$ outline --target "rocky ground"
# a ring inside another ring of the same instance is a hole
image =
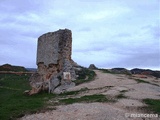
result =
[[[97,94],[102,94],[106,96],[108,98],[112,100],[117,100],[114,102],[106,102],[102,103],[98,102],[86,103],[77,103],[66,105],[57,105],[55,110],[45,111],[47,112],[28,115],[27,115],[21,118],[21,120],[75,120],[150,120],[154,119],[156,120],[160,119],[160,118],[141,118],[143,117],[132,118],[131,119],[130,114],[151,113],[149,110],[148,112],[144,109],[146,105],[142,101],[142,100],[147,98],[156,99],[160,99],[160,79],[157,79],[151,76],[143,79],[143,81],[139,81],[139,80],[138,76],[132,76],[121,74],[115,74],[103,73],[102,71],[96,70],[95,71],[97,75],[97,76],[94,81],[88,82],[90,83],[85,83],[75,87],[69,89],[68,91],[75,91],[84,89],[85,90],[73,96],[69,97],[76,98],[81,97],[81,96]],[[55,105],[55,100],[50,100],[50,103],[54,103]]]

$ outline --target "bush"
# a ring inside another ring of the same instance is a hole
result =
[[[74,81],[76,85],[82,84],[82,83],[91,81],[92,79],[93,81],[96,75],[97,74],[93,71],[86,68],[82,68],[82,70],[75,73],[80,77],[76,78],[78,79]]]

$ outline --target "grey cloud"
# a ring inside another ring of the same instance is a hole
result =
[[[158,23],[154,24],[156,25],[148,25],[144,26],[140,29],[145,30],[146,30],[148,34],[152,34],[155,39],[158,40],[160,37],[160,27]]]
[[[129,68],[127,69],[134,68],[149,68],[153,69],[151,68],[155,69],[160,67],[159,62],[160,64],[160,54],[158,53],[145,53],[141,54],[139,51],[139,54],[131,55],[129,56],[124,54],[124,56],[119,56],[119,57],[116,61],[112,60],[108,61],[103,61],[103,63],[99,63],[99,66],[105,68],[105,67],[107,68],[122,67]]]
[[[122,65],[127,66],[133,68],[133,67],[136,68],[134,67],[149,68],[160,67],[159,62],[160,64],[160,55],[157,50],[157,53],[146,53],[140,54],[139,52],[139,54],[134,56],[130,56],[128,59],[124,60],[124,64],[123,62]]]
[[[30,64],[36,63],[33,61],[35,61],[36,49],[36,42],[30,40],[29,42],[27,38],[19,38],[19,41],[16,41],[16,43],[2,45],[0,45],[1,51],[0,50],[0,55],[2,59],[1,58],[0,64],[8,63],[10,64],[30,66],[31,68]],[[9,41],[7,42],[9,43]]]
[[[19,0],[14,1],[12,0],[3,0],[3,1],[1,0],[0,3],[1,1],[0,7],[0,11],[6,13],[7,11],[10,15],[15,14],[13,15],[18,14],[29,12],[37,12],[37,10],[39,11],[41,6],[45,5],[45,2],[42,0],[40,1],[42,2],[39,2],[35,0],[29,0],[25,1]]]
[[[158,25],[156,26],[151,28],[151,29],[153,33],[154,38],[158,40],[160,39],[160,26]]]
[[[126,38],[131,37],[131,34],[127,33],[119,33],[119,34],[112,36],[115,37],[128,37]]]
[[[71,29],[73,34],[73,59],[81,65],[87,66],[91,63],[95,63],[97,66],[104,67],[114,67],[118,66],[133,67],[137,66],[144,60],[148,59],[146,63],[142,66],[154,66],[158,61],[160,59],[154,56],[158,56],[159,46],[158,47],[159,29],[158,24],[154,24],[156,20],[155,21],[155,17],[158,16],[157,7],[157,3],[159,3],[154,0],[131,1],[124,0],[123,2],[115,0],[109,1],[103,0],[103,2],[99,1],[84,0],[72,0],[67,2],[63,0],[43,0],[39,1],[35,0],[22,1],[23,0],[4,0],[0,2],[0,23],[1,21],[0,28],[1,34],[0,42],[0,46],[3,51],[0,52],[1,59],[0,64],[4,64],[6,62],[10,62],[14,64],[20,64],[26,66],[35,66],[36,54],[37,39],[40,35],[48,32],[66,28]],[[142,26],[147,26],[142,29],[141,29]],[[129,63],[134,60],[133,64]],[[151,53],[147,51],[152,51]]]

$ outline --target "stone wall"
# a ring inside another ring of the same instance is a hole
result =
[[[30,81],[30,85],[31,85],[33,89],[29,92],[29,94],[33,94],[37,93],[42,90],[47,90],[50,92],[56,93],[60,93],[64,91],[69,87],[74,86],[74,83],[71,81],[76,79],[76,75],[75,72],[74,67],[73,67],[75,63],[74,62],[71,58],[72,48],[72,34],[71,30],[65,29],[63,30],[59,30],[55,32],[51,32],[44,34],[38,38],[37,57],[37,64],[38,68],[37,73],[31,76]],[[69,73],[70,77],[69,76],[70,80],[65,80],[63,76],[64,71],[65,72]]]

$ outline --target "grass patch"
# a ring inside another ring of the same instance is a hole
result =
[[[86,103],[93,102],[107,102],[108,100],[105,95],[98,94],[100,95],[96,94],[94,95],[89,95],[83,96],[79,98],[73,98],[63,99],[59,101],[60,103],[65,104],[70,104],[84,102],[88,102]]]
[[[0,78],[0,118],[3,120],[14,119],[18,117],[22,117],[24,114],[29,113],[33,113],[43,108],[45,108],[46,104],[45,104],[47,100],[54,97],[54,95],[52,94],[47,94],[43,92],[42,93],[31,96],[27,96],[23,94],[24,91],[28,89],[31,89],[28,80],[30,76],[26,75],[21,75],[21,76],[13,74],[8,74],[2,75],[1,73]]]
[[[74,95],[76,95],[80,93],[81,92],[89,90],[88,88],[82,88],[82,89],[74,91],[65,92],[60,94],[59,96]]]
[[[77,73],[79,76],[77,79],[77,80],[74,81],[76,85],[77,85],[87,82],[94,80],[94,79],[96,75],[96,73],[94,71],[84,68],[83,67],[82,71],[81,71]],[[87,78],[87,79],[84,78],[88,77]]]
[[[159,85],[152,83],[151,83],[147,81],[145,81],[141,79],[133,79],[138,83],[145,83],[157,86],[159,86]]]
[[[21,72],[26,72],[29,71],[24,68],[25,67],[19,66],[15,66],[8,64],[3,64],[5,65],[0,66],[0,71],[8,71]]]
[[[117,99],[128,98],[123,94],[119,94],[114,97]]]
[[[156,113],[160,114],[160,100],[150,99],[145,99],[142,101],[148,105],[148,109],[154,111]]]
[[[138,83],[149,83],[150,85],[150,82],[139,79],[133,79]]]
[[[128,90],[121,90],[123,91],[119,91],[122,93],[128,92]]]
[[[114,86],[106,86],[97,88],[89,89],[91,90],[96,90],[109,89],[113,87]]]

